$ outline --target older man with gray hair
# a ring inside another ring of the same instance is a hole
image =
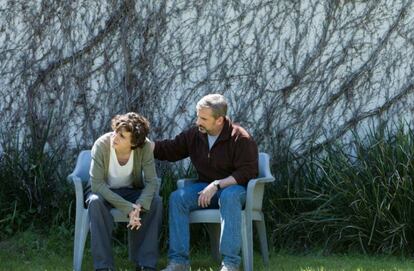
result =
[[[171,140],[154,141],[154,158],[161,160],[176,161],[189,157],[198,174],[198,182],[175,191],[171,195],[169,201],[169,250],[168,255],[169,263],[164,271],[185,271],[190,270],[189,253],[190,234],[189,227],[189,215],[191,211],[206,208],[220,208],[221,221],[220,252],[223,257],[220,271],[233,270],[238,270],[241,260],[240,254],[241,246],[241,212],[246,200],[246,187],[249,180],[256,177],[258,173],[258,154],[257,145],[245,129],[231,122],[227,115],[227,103],[223,95],[217,94],[210,94],[202,98],[196,105],[197,117],[196,126],[184,131]]]

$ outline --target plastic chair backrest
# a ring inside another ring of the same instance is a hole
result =
[[[260,154],[259,152],[258,162],[259,160],[259,172],[258,177],[269,177],[271,176],[269,164],[269,155],[266,153],[261,152]]]
[[[91,162],[91,151],[89,150],[85,150],[81,151],[78,157],[75,170],[77,176],[81,178],[82,182],[86,183],[89,181],[90,177],[89,173]]]

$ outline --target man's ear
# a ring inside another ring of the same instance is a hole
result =
[[[222,116],[218,117],[220,118],[217,118],[217,123],[218,125],[222,125],[224,123],[224,119],[226,119]]]

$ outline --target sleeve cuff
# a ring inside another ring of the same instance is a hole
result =
[[[145,203],[141,200],[139,198],[136,202],[136,204],[140,204],[142,209],[142,211],[148,211],[150,209],[151,203]]]

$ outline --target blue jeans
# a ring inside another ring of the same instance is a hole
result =
[[[223,263],[230,266],[239,267],[241,260],[240,254],[241,246],[241,210],[243,209],[246,199],[246,187],[238,185],[232,185],[218,191],[212,199],[209,208],[220,208],[221,221],[220,252],[223,257]],[[200,182],[186,186],[171,193],[169,200],[169,234],[170,236],[168,258],[172,262],[183,264],[189,264],[189,246],[190,242],[189,219],[189,213],[194,210],[201,209],[198,205],[198,193],[206,187],[209,183]]]

